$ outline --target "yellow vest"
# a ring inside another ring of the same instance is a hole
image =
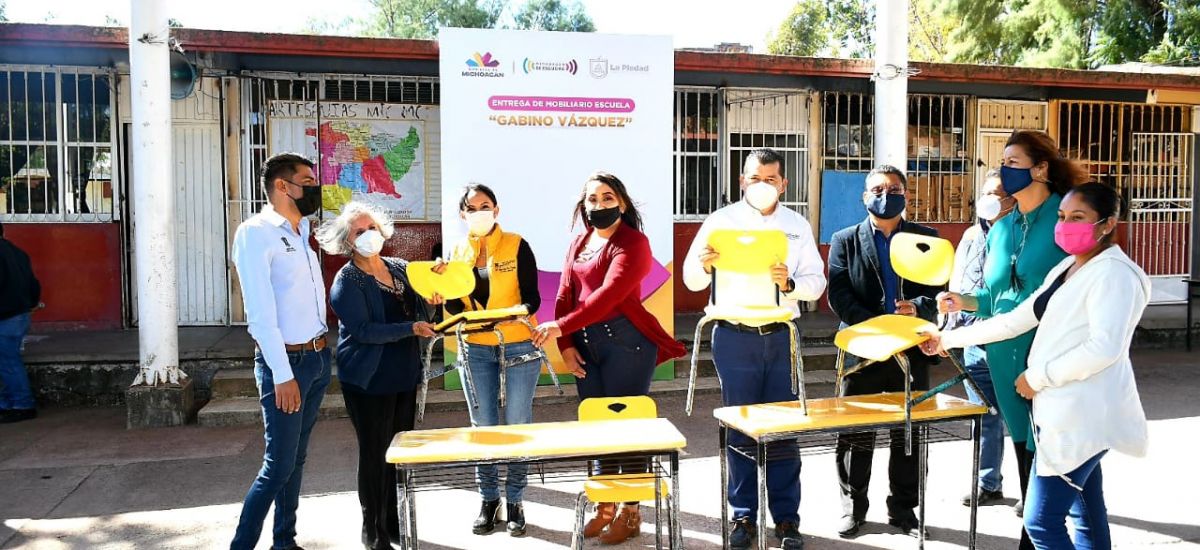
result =
[[[481,237],[471,236],[455,245],[448,259],[452,261],[466,261],[474,268],[479,252],[481,242],[486,242],[490,294],[485,309],[499,309],[522,304],[518,279],[517,258],[522,237],[514,233],[503,232],[498,223],[488,235]],[[531,333],[524,325],[517,323],[506,323],[500,326],[506,344],[531,340]],[[495,346],[499,343],[495,334],[490,332],[467,335],[467,341],[473,344]],[[476,310],[472,301],[469,296],[460,299],[467,311]],[[532,325],[537,326],[537,321],[532,311],[529,320]]]

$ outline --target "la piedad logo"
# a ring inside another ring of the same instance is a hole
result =
[[[562,72],[574,75],[578,72],[578,63],[573,59],[565,61],[537,61],[529,58],[525,58],[522,64],[522,68],[525,74],[537,72]]]
[[[504,73],[500,68],[500,61],[492,56],[491,52],[486,52],[481,55],[479,52],[475,52],[472,57],[468,58],[465,63],[468,68],[462,72],[462,76],[469,77],[505,77]]]

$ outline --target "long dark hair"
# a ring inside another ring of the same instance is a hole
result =
[[[625,205],[625,210],[620,219],[627,225],[639,231],[643,229],[642,219],[623,182],[613,174],[601,171],[596,171],[584,183],[580,198],[575,207],[570,228],[574,229],[576,222],[582,222],[585,228],[591,229],[591,225],[587,218],[585,205],[587,197],[587,184],[594,181],[608,185]]]
[[[1050,190],[1060,195],[1064,195],[1075,186],[1089,181],[1090,177],[1085,169],[1077,163],[1063,156],[1054,140],[1044,132],[1029,130],[1017,130],[1012,133],[1005,146],[1020,146],[1033,161],[1035,166],[1043,162],[1048,163],[1048,177]]]
[[[1088,182],[1073,188],[1069,193],[1077,196],[1086,204],[1098,214],[1098,222],[1113,218],[1119,220],[1121,209],[1121,198],[1113,187],[1097,182]],[[1114,230],[1103,237],[1103,242],[1112,243],[1117,232]]]

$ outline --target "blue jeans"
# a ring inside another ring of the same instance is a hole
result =
[[[331,376],[331,363],[329,348],[319,352],[307,351],[287,353],[301,396],[301,412],[286,415],[275,406],[275,387],[270,368],[266,366],[260,352],[255,354],[255,376],[260,395],[260,404],[263,411],[265,448],[262,468],[247,493],[231,549],[253,549],[258,541],[268,510],[274,502],[273,549],[285,549],[295,546],[296,516],[309,438],[318,417],[319,409]]]
[[[30,327],[32,316],[28,313],[23,313],[0,321],[0,392],[0,410],[17,409],[34,409],[35,403],[28,377],[21,356],[21,348],[22,342]]]
[[[468,403],[472,426],[500,426],[499,395],[500,357],[499,346],[469,345],[468,350],[469,366],[475,394],[464,383],[464,391]],[[541,368],[541,361],[530,361],[519,365],[512,365],[506,368],[506,392],[503,424],[508,425],[532,423],[532,404]],[[476,468],[476,478],[482,498],[487,501],[499,500],[499,467],[495,465],[481,465]],[[528,465],[523,464],[509,464],[507,468],[506,487],[506,501],[513,504],[520,503],[526,483]],[[532,342],[524,341],[505,345],[505,356],[510,359],[537,351]],[[480,401],[476,409],[475,397]]]
[[[985,491],[1000,491],[1002,487],[1001,465],[1004,454],[1004,430],[1002,417],[998,414],[985,414],[981,423],[980,460],[980,488]],[[961,350],[954,350],[957,358],[983,393],[989,404],[998,408],[993,384],[986,359],[986,354],[983,348],[978,346],[971,346]],[[969,384],[965,386],[968,399],[974,403],[983,403],[979,396]]]
[[[766,335],[745,332],[717,325],[713,330],[712,341],[713,358],[720,380],[724,406],[735,406],[796,400],[798,396],[791,391],[790,332],[782,330]],[[785,457],[767,461],[768,508],[776,525],[786,522],[799,522],[801,461],[792,441],[772,444],[768,449],[769,456],[778,453]],[[756,523],[758,515],[757,471],[754,462],[741,455],[726,449],[729,470],[728,496],[734,519],[747,518]],[[728,444],[732,446],[755,445],[749,437],[731,430],[728,435]]]
[[[1111,541],[1102,486],[1102,475],[1100,462],[1106,451],[1098,454],[1065,476],[1072,481],[1069,485],[1061,476],[1045,476],[1037,475],[1035,462],[1025,501],[1024,522],[1026,530],[1035,547],[1040,550],[1087,549],[1110,549]],[[1076,540],[1074,545],[1068,535],[1065,520],[1069,514],[1076,525]]]

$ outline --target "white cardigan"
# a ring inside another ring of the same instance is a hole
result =
[[[1111,449],[1133,456],[1144,456],[1148,443],[1147,425],[1134,378],[1128,351],[1134,332],[1150,297],[1150,279],[1118,246],[1112,246],[1086,263],[1051,296],[1040,324],[1033,311],[1035,301],[1075,260],[1070,255],[1048,273],[1041,287],[1013,311],[942,335],[942,345],[947,349],[1007,340],[1037,327],[1025,374],[1028,383],[1037,393],[1033,400],[1033,421],[1035,426],[1037,474],[1041,476],[1066,475],[1100,452]]]

